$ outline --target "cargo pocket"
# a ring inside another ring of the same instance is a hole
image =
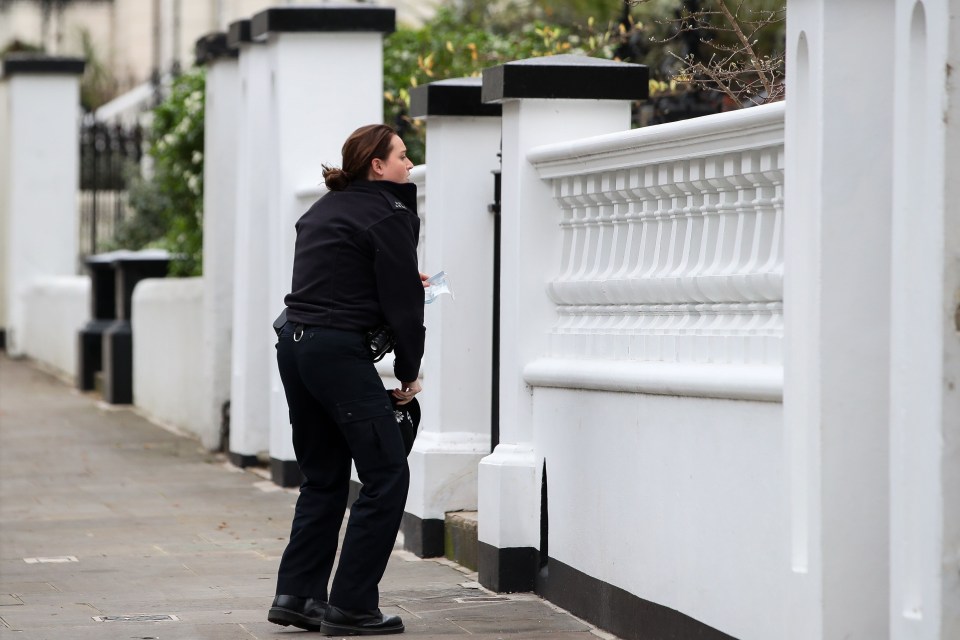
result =
[[[338,420],[342,423],[346,423],[367,420],[380,416],[393,415],[393,409],[387,395],[385,393],[367,396],[354,400],[337,403]]]
[[[391,404],[386,393],[366,396],[336,404],[338,422],[360,472],[361,467],[372,468],[404,464],[406,460],[405,449]]]

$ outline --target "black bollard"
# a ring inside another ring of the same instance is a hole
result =
[[[103,382],[103,396],[105,401],[111,404],[128,404],[133,402],[133,383],[132,331],[131,322],[133,289],[140,281],[147,278],[161,278],[166,276],[171,256],[166,251],[158,250],[145,250],[137,252],[125,252],[115,258],[112,263],[115,278],[114,291],[116,318],[104,331],[102,346]]]
[[[95,376],[102,368],[102,340],[104,332],[116,320],[115,279],[113,260],[123,252],[113,252],[90,256],[85,262],[91,278],[91,320],[78,332],[78,360],[76,384],[78,389],[88,391],[95,388]]]

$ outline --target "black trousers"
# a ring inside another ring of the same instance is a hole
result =
[[[290,539],[281,559],[276,594],[318,598],[346,610],[365,610],[378,608],[378,587],[397,536],[407,496],[409,476],[405,449],[388,394],[367,352],[362,333],[307,326],[301,335],[290,322],[281,331],[277,345],[278,365],[290,411],[296,459],[304,477],[293,520]],[[355,462],[362,489],[350,513],[339,562],[332,586],[327,590],[349,491],[351,459]]]

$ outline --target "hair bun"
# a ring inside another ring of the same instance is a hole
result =
[[[337,191],[345,189],[349,185],[351,178],[349,174],[340,168],[330,167],[323,165],[323,175],[325,184],[328,189],[332,191]]]

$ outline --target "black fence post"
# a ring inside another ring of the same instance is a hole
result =
[[[80,187],[81,219],[80,232],[81,260],[97,253],[103,243],[114,238],[120,224],[129,216],[127,194],[128,173],[138,169],[142,154],[143,131],[139,125],[129,126],[99,122],[90,114],[86,114],[83,119],[80,130]]]
[[[104,148],[101,129],[97,123],[93,123],[92,128],[92,135],[91,182],[92,189],[90,215],[90,240],[89,253],[94,255],[97,251],[97,244],[98,235],[97,231],[98,213],[98,201],[101,184],[100,171],[100,159]]]
[[[492,331],[491,404],[491,441],[490,450],[493,451],[499,443],[499,391],[500,357],[500,297],[501,275],[501,171],[496,169],[493,173],[494,179],[494,202],[487,208],[494,216],[493,268]]]

